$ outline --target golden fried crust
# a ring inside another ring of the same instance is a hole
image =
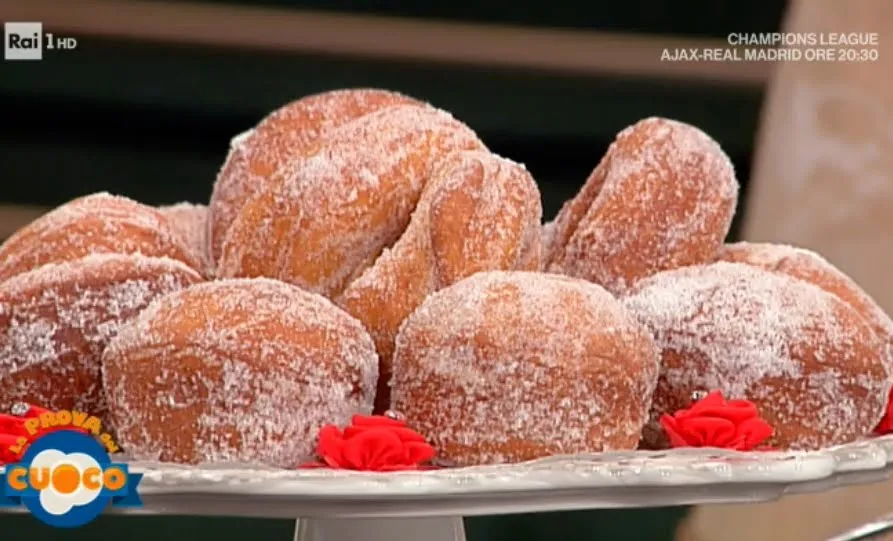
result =
[[[712,261],[728,232],[737,201],[738,184],[730,161],[717,144],[700,130],[682,123],[665,119],[653,118],[641,121],[621,132],[576,198],[565,205],[556,220],[547,269],[592,281],[615,293],[622,293],[637,281],[662,270]]]
[[[652,421],[644,435],[646,446],[661,446],[661,432],[656,423],[660,416],[689,406],[693,392],[720,390],[728,399],[746,399],[755,403],[761,414],[776,430],[768,445],[781,448],[814,449],[853,441],[870,433],[883,414],[891,381],[883,344],[868,323],[849,304],[809,282],[746,264],[721,262],[662,272],[642,281],[623,303],[651,330],[662,353],[661,374],[653,398]]]
[[[544,244],[544,266],[550,266],[557,267],[564,256],[564,251],[577,228],[594,205],[595,201],[602,189],[605,179],[605,171],[609,162],[607,155],[592,172],[577,195],[564,203],[555,219],[543,227],[548,227],[549,231],[548,242]]]
[[[123,328],[104,353],[103,378],[119,439],[134,457],[180,463],[239,462],[293,468],[312,458],[315,434],[325,423],[348,424],[353,414],[371,413],[378,365],[373,341],[360,323],[324,298],[272,279],[212,281],[163,298]]]
[[[366,325],[376,342],[381,364],[376,410],[384,411],[389,403],[389,387],[394,340],[401,322],[430,294],[477,272],[489,270],[536,270],[539,265],[539,225],[542,213],[539,193],[535,181],[522,166],[484,151],[468,151],[453,154],[441,165],[428,184],[406,230],[394,246],[381,255],[370,268],[348,286],[337,302]]]
[[[849,277],[815,252],[790,246],[766,243],[754,243],[741,242],[724,245],[716,260],[742,263],[781,273],[812,284],[836,296],[853,307],[874,329],[878,336],[893,349],[893,321],[875,301]],[[893,371],[893,357],[890,357],[890,366]]]
[[[76,199],[44,215],[21,229],[0,246],[0,282],[21,273],[35,269],[45,264],[71,261],[95,253],[140,254],[149,257],[166,257],[180,261],[195,269],[202,269],[202,262],[197,259],[175,231],[165,216],[156,209],[122,197],[101,193]]]
[[[428,437],[442,459],[461,465],[516,462],[553,455],[635,449],[646,419],[658,371],[658,353],[648,332],[604,288],[578,279],[541,273],[493,271],[476,274],[428,297],[400,328],[394,357],[393,408],[405,414],[408,423]]]
[[[229,231],[218,267],[219,277],[272,277],[330,297],[335,297],[387,247],[391,245],[403,234],[421,194],[437,163],[454,151],[485,148],[472,130],[447,114],[432,107],[399,106],[369,114],[332,133],[314,154],[296,161],[275,187],[256,194],[245,205]]]
[[[107,344],[119,329],[156,298],[200,282],[202,277],[190,268],[175,260],[116,254],[96,254],[74,261],[48,265],[19,275],[0,284],[0,410],[6,411],[16,402],[23,401],[51,409],[76,409],[101,416],[105,409],[100,377],[100,357]]]
[[[340,126],[374,111],[397,105],[421,104],[415,100],[395,92],[373,89],[347,89],[326,92],[305,97],[280,108],[261,121],[258,126],[233,146],[217,178],[210,203],[209,241],[214,262],[219,259],[227,232],[245,201],[253,194],[267,189],[276,173],[295,159],[312,151],[319,139]]]

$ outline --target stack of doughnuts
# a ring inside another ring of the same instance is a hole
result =
[[[538,185],[524,166],[491,153],[473,130],[441,109],[402,94],[377,89],[348,89],[308,96],[281,107],[232,141],[207,205],[183,203],[156,209],[122,197],[99,193],[69,202],[23,228],[0,247],[0,409],[25,401],[53,409],[81,409],[101,416],[134,458],[184,463],[250,463],[292,468],[312,457],[315,436],[324,424],[346,425],[353,415],[396,410],[434,445],[443,461],[461,466],[667,445],[657,419],[689,405],[693,393],[715,391],[754,402],[774,430],[772,446],[811,449],[857,439],[870,433],[886,410],[893,374],[893,322],[850,278],[814,253],[780,245],[724,244],[737,203],[738,185],[731,162],[714,140],[693,126],[662,118],[647,118],[622,131],[579,192],[544,226]]]
[[[156,298],[203,281],[200,262],[161,212],[131,200],[106,194],[95,194],[65,204],[21,229],[0,246],[0,409],[7,410],[17,402],[30,402],[52,409],[78,409],[98,415],[105,414],[106,403],[101,380],[101,356],[109,341],[116,336],[118,330]]]
[[[216,185],[210,206],[211,246],[220,246],[216,274],[218,278],[271,277],[327,297],[360,320],[374,337],[380,359],[379,391],[376,399],[377,411],[387,410],[392,349],[399,325],[429,294],[479,270],[539,268],[541,204],[536,182],[522,166],[489,153],[475,133],[448,113],[398,94],[373,90],[339,91],[300,100],[273,114],[233,147]],[[241,188],[242,197],[231,196],[235,187],[249,184],[253,189]],[[309,133],[285,146],[294,131]],[[250,180],[247,171],[262,172],[258,179]],[[263,161],[266,167],[243,165]]]

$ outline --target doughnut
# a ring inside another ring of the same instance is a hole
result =
[[[312,151],[318,140],[333,129],[371,112],[396,105],[419,103],[411,98],[392,92],[374,89],[346,89],[326,92],[308,96],[281,107],[262,120],[253,130],[237,138],[218,176],[211,196],[209,231],[212,257],[216,261],[220,257],[225,236],[244,202],[250,195],[266,188],[275,172],[296,158]]]
[[[98,416],[105,413],[100,374],[100,360],[104,348],[120,327],[157,297],[200,282],[202,277],[181,262],[169,259],[117,254],[92,254],[76,260],[46,265],[18,275],[0,284],[0,410],[7,411],[17,402],[28,402],[52,410],[78,410]]]
[[[201,264],[181,240],[168,221],[158,210],[125,198],[102,192],[76,199],[57,208],[20,229],[0,247],[0,282],[13,276],[39,267],[44,264],[71,261],[93,253],[141,254],[148,257],[165,257],[181,261],[194,269],[201,269]]]
[[[893,321],[877,303],[849,277],[817,253],[804,249],[790,246],[766,243],[754,243],[741,242],[725,245],[716,258],[721,261],[742,263],[785,274],[797,279],[808,282],[836,296],[853,307],[873,328],[878,336],[887,344],[890,352],[888,356],[890,366],[893,371]]]
[[[189,249],[195,260],[202,262],[202,269],[207,273],[212,270],[213,266],[208,248],[207,236],[208,222],[208,207],[204,205],[199,205],[186,202],[182,202],[177,204],[160,207],[159,211],[168,219],[174,231]]]
[[[429,296],[402,325],[395,344],[392,408],[405,416],[408,424],[426,436],[438,451],[440,459],[460,465],[519,462],[552,455],[635,449],[646,421],[658,371],[658,352],[648,331],[605,289],[582,280],[558,275],[521,271],[481,272]]]
[[[266,279],[237,279],[204,283],[161,298],[120,330],[103,355],[103,378],[111,414],[121,445],[137,459],[182,463],[238,463],[293,468],[310,459],[317,430],[327,423],[349,424],[352,414],[370,414],[377,380],[377,362],[373,341],[359,322],[322,297],[278,281]]]
[[[731,162],[715,141],[693,126],[667,119],[649,117],[620,132],[577,196],[565,204],[556,218],[553,238],[547,260],[547,270],[585,279],[601,285],[615,294],[621,294],[637,281],[660,271],[712,261],[730,229],[739,189]]]
[[[653,332],[661,353],[661,372],[653,399],[652,420],[644,435],[644,443],[652,448],[662,446],[661,435],[655,422],[659,416],[689,406],[693,392],[719,390],[729,399],[750,399],[775,430],[770,446],[783,448],[812,449],[849,442],[869,433],[884,413],[887,393],[893,381],[886,361],[884,345],[867,321],[848,303],[812,284],[790,276],[739,263],[720,262],[661,272],[639,283],[622,302]]]
[[[388,384],[391,374],[390,364],[396,335],[401,323],[429,294],[477,272],[488,270],[538,270],[540,259],[539,225],[542,213],[539,191],[534,180],[522,166],[484,151],[463,151],[450,155],[430,179],[404,233],[391,249],[384,251],[378,259],[348,286],[336,303],[363,322],[375,340],[380,359],[380,374],[376,410],[383,413],[389,404]]]
[[[718,255],[718,260],[743,263],[785,274],[797,279],[811,283],[836,296],[853,307],[872,327],[877,335],[886,345],[888,367],[893,371],[893,321],[877,303],[849,277],[818,254],[805,249],[776,244],[741,242],[724,246]]]
[[[278,279],[331,298],[341,293],[350,281],[371,265],[384,249],[396,242],[407,227],[426,183],[439,161],[454,151],[484,149],[483,145],[472,130],[446,113],[429,106],[408,105],[392,107],[368,114],[336,130],[320,143],[315,153],[296,161],[274,186],[256,193],[246,201],[226,236],[216,274],[222,278],[268,277]]]

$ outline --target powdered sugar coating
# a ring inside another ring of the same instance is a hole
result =
[[[276,278],[331,297],[337,295],[355,277],[374,262],[383,249],[393,244],[405,230],[423,189],[440,160],[456,150],[485,148],[472,130],[445,112],[428,106],[407,105],[387,108],[364,116],[334,131],[321,141],[317,152],[294,162],[274,187],[257,193],[245,204],[228,232],[218,267],[220,277],[264,277]]]
[[[541,197],[535,181],[523,165],[483,150],[454,153],[446,157],[427,188],[430,196],[423,211],[429,214],[429,229],[434,257],[435,271],[440,288],[478,272],[493,270],[538,270],[541,253],[540,223],[542,216]]]
[[[542,267],[546,267],[548,260],[553,249],[553,244],[555,239],[556,229],[556,225],[555,221],[551,221],[542,225],[541,231],[542,247],[542,252],[543,256],[542,261]]]
[[[730,160],[714,140],[697,128],[680,122],[659,118],[648,118],[621,132],[578,196],[566,204],[556,219],[548,269],[593,281],[616,293],[623,292],[638,280],[663,270],[712,261],[729,230],[737,200],[739,187]]]
[[[875,301],[848,276],[820,255],[812,251],[796,247],[776,244],[740,242],[723,246],[718,256],[718,260],[743,263],[778,272],[809,282],[838,297],[852,306],[873,328],[878,336],[887,344],[889,364],[893,371],[893,321]]]
[[[173,230],[190,250],[196,260],[202,262],[202,270],[209,275],[213,273],[213,264],[211,259],[207,236],[208,226],[208,206],[186,202],[182,202],[173,205],[160,207],[160,211],[169,221]]]
[[[194,270],[177,261],[136,255],[95,254],[73,261],[48,265],[12,278],[0,285],[0,410],[7,411],[15,402],[24,401],[52,409],[77,409],[101,416],[105,410],[100,377],[100,357],[107,343],[116,335],[119,328],[143,309],[155,298],[199,282],[201,278]]]
[[[865,321],[847,304],[816,286],[779,274],[740,264],[723,262],[662,272],[640,283],[623,304],[652,330],[662,354],[661,373],[654,399],[652,418],[688,406],[693,391],[721,390],[727,398],[752,400],[775,429],[774,445],[793,448],[817,448],[851,441],[868,433],[880,418],[892,379],[882,355],[880,342]],[[655,424],[646,433],[646,442],[654,446],[661,438]]]
[[[324,298],[271,279],[247,279],[205,283],[158,300],[121,331],[105,351],[103,376],[121,444],[137,458],[186,463],[242,462],[292,468],[311,457],[316,433],[325,423],[347,424],[354,413],[370,414],[377,377],[377,360],[373,342],[360,323]]]
[[[534,180],[523,166],[485,151],[461,151],[447,156],[428,182],[407,228],[393,247],[384,250],[374,263],[349,285],[337,302],[366,325],[376,342],[381,364],[381,376],[376,404],[376,410],[384,411],[389,405],[388,381],[391,373],[390,365],[396,334],[401,323],[429,294],[477,272],[491,270],[537,270],[540,256],[539,227],[542,212],[539,192]]]
[[[233,140],[229,153],[216,181],[210,204],[211,214],[208,232],[214,261],[220,257],[224,240],[228,230],[245,201],[259,190],[267,189],[275,172],[298,157],[311,151],[320,138],[337,127],[371,112],[394,105],[418,103],[413,99],[394,92],[375,89],[343,89],[307,96],[281,107],[266,117],[252,130]]]
[[[597,285],[567,277],[531,272],[494,272],[478,273],[432,295],[405,321],[398,335],[394,360],[393,408],[403,413],[409,424],[430,438],[442,458],[463,465],[520,461],[548,455],[593,452],[635,448],[647,416],[658,371],[657,351],[647,331],[608,293]]]
[[[114,196],[107,193],[98,193],[73,200],[57,208],[21,229],[0,246],[0,281],[47,264],[73,260],[94,253],[140,254],[151,257],[167,257],[181,261],[194,268],[200,268],[201,264],[192,255],[189,249],[174,231],[166,218],[157,210],[124,197]]]

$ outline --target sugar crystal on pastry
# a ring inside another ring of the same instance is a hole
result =
[[[0,410],[7,411],[16,402],[26,402],[50,409],[78,409],[98,416],[106,412],[100,377],[100,358],[108,342],[116,336],[118,330],[156,298],[200,282],[202,277],[183,263],[169,259],[117,254],[93,254],[77,260],[47,265],[19,275],[0,284]]]
[[[408,423],[431,439],[441,458],[462,465],[522,461],[552,455],[635,449],[646,419],[658,371],[658,354],[649,332],[602,287],[577,279],[537,272],[481,272],[429,296],[401,327],[394,357],[392,408],[405,414]]]
[[[182,463],[228,462],[251,463],[292,468],[311,458],[317,431],[325,424],[347,424],[353,414],[370,414],[377,380],[377,360],[373,341],[359,322],[322,297],[281,282],[267,279],[237,279],[204,283],[160,299],[122,329],[103,354],[103,378],[119,441],[134,457]]]
[[[783,448],[813,449],[852,441],[869,433],[883,414],[891,381],[883,344],[871,327],[849,304],[811,284],[780,274],[742,264],[722,262],[665,271],[641,282],[623,303],[652,331],[662,354],[661,372],[653,402],[652,419],[688,406],[692,393],[699,390],[722,391],[728,399],[748,399],[756,404],[762,417],[775,428],[772,444]],[[659,446],[662,438],[654,423],[645,433],[645,443]]]

